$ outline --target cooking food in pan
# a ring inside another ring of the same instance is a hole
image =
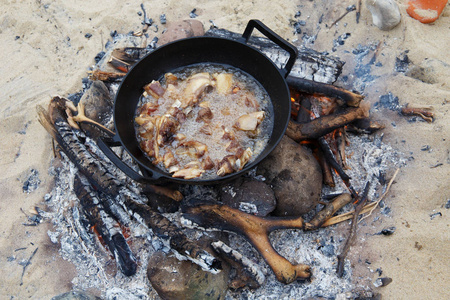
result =
[[[215,178],[239,171],[261,153],[267,145],[273,128],[273,108],[269,96],[262,86],[252,77],[241,70],[228,66],[213,64],[198,64],[167,73],[160,80],[150,82],[143,87],[144,91],[137,107],[135,120],[137,137],[140,147],[153,163],[176,178],[190,179],[199,177],[208,179]]]

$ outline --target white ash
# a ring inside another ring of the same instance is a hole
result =
[[[240,210],[249,214],[258,214],[258,209],[256,205],[251,203],[241,202],[239,204],[239,210]]]
[[[76,169],[73,164],[63,159],[62,168],[50,170],[55,176],[56,183],[52,192],[45,197],[50,211],[43,215],[53,221],[54,231],[49,231],[48,235],[53,243],[59,242],[61,246],[60,252],[63,258],[72,262],[77,267],[78,275],[72,280],[75,289],[97,288],[105,299],[125,298],[130,299],[160,299],[149,283],[146,274],[148,258],[156,251],[171,252],[168,241],[157,238],[144,226],[135,221],[131,221],[130,230],[132,243],[130,247],[138,260],[137,274],[131,277],[127,277],[120,273],[110,255],[99,243],[96,236],[86,230],[78,199],[73,192],[73,180]],[[357,288],[352,281],[352,271],[349,260],[346,260],[344,278],[338,278],[335,271],[337,256],[340,252],[348,230],[338,230],[336,226],[311,232],[304,232],[300,230],[279,230],[271,233],[270,237],[275,249],[283,256],[293,263],[311,264],[313,275],[311,282],[297,282],[287,285],[279,283],[258,252],[242,237],[231,233],[229,246],[241,253],[260,268],[266,271],[266,282],[259,289],[252,291],[228,292],[226,299],[240,299],[244,297],[248,299],[280,299],[316,297],[332,298],[350,293]],[[388,173],[406,163],[406,158],[390,146],[382,142],[380,137],[358,136],[349,135],[350,145],[345,151],[353,154],[346,159],[350,169],[346,172],[352,177],[351,182],[357,191],[362,190],[368,178]],[[193,197],[205,196],[205,189],[207,198],[217,198],[217,194],[205,187],[186,187]],[[182,218],[180,213],[164,215],[180,226],[188,226],[186,219]],[[346,191],[345,186],[336,178],[337,185],[334,189],[324,188],[323,193],[327,194]],[[194,226],[195,230],[188,230],[187,235],[197,239],[207,233],[199,230],[198,226]],[[374,182],[370,191],[370,200],[375,201],[380,186],[379,182]],[[359,287],[357,289],[370,291],[370,287]]]

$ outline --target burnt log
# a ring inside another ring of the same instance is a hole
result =
[[[325,55],[311,49],[303,48],[297,50],[299,50],[297,59],[289,75],[317,82],[330,84],[334,83],[338,78],[341,73],[344,62],[340,61],[338,58]],[[251,36],[248,42],[249,45],[259,50],[272,60],[278,67],[283,67],[287,61],[289,56],[286,51],[283,50],[277,46],[267,38]],[[243,35],[223,29],[212,28],[205,33],[205,36],[220,37],[234,40],[238,40]]]
[[[311,122],[303,124],[298,123],[291,120],[288,125],[286,133],[290,138],[297,142],[309,139],[316,139],[325,135],[356,120],[368,118],[369,114],[370,104],[363,101],[359,107],[351,107],[347,108],[340,113],[330,115],[326,115],[313,120]]]

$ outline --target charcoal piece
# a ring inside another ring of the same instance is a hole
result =
[[[220,193],[221,199],[223,203],[233,208],[239,209],[242,211],[259,216],[266,216],[275,209],[276,202],[273,190],[265,183],[257,180],[241,178],[231,183],[221,186]]]
[[[285,135],[279,144],[271,154],[258,166],[257,173],[265,177],[268,184],[272,185],[277,201],[277,206],[274,212],[275,216],[300,216],[308,212],[317,205],[321,194],[322,184],[322,172],[318,163],[311,153],[305,148],[299,145]]]
[[[387,108],[393,111],[398,111],[400,107],[399,102],[399,98],[391,93],[389,91],[389,93],[385,95],[381,95],[379,98],[379,101],[374,104],[375,109],[376,108],[381,108],[379,107],[386,108]]]
[[[438,217],[436,216],[442,217],[442,213],[440,212],[435,212],[437,213],[430,214],[430,217],[432,221],[435,217]]]
[[[383,235],[387,236],[391,235],[395,232],[396,228],[397,227],[390,227],[386,228],[377,233],[377,235]]]
[[[95,59],[94,57],[96,63],[99,63],[102,58],[104,57],[105,53],[106,52],[102,51],[98,53],[95,57]]]
[[[41,181],[39,178],[39,173],[36,169],[32,169],[31,168],[30,173],[27,178],[23,184],[22,188],[23,192],[28,194],[36,190],[39,186],[41,182]]]
[[[166,15],[165,14],[161,14],[160,16],[160,20],[161,24],[166,24],[167,20],[166,19]]]
[[[396,57],[396,60],[394,70],[397,72],[405,73],[408,69],[410,62],[408,55],[405,53],[409,53],[406,51]]]

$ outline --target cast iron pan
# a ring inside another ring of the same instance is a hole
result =
[[[242,38],[237,41],[214,37],[196,37],[179,40],[163,46],[148,54],[129,71],[120,86],[115,99],[114,110],[114,119],[116,134],[111,140],[98,140],[99,146],[112,162],[134,180],[156,184],[171,182],[186,184],[214,184],[228,180],[241,175],[258,164],[263,159],[275,148],[283,136],[289,122],[291,105],[289,89],[285,80],[291,69],[297,56],[297,49],[276,34],[258,20],[250,20],[243,34]],[[134,118],[139,99],[143,91],[143,86],[152,81],[160,78],[166,73],[185,66],[207,62],[218,64],[229,65],[239,69],[253,76],[265,89],[269,95],[273,105],[274,115],[274,127],[267,146],[259,156],[240,171],[215,179],[187,179],[173,178],[170,173],[165,172],[152,164],[141,149],[135,133]],[[283,69],[279,69],[268,57],[246,44],[254,28],[255,28],[291,55]],[[110,147],[122,145],[138,165],[143,175],[136,172],[116,156]]]

